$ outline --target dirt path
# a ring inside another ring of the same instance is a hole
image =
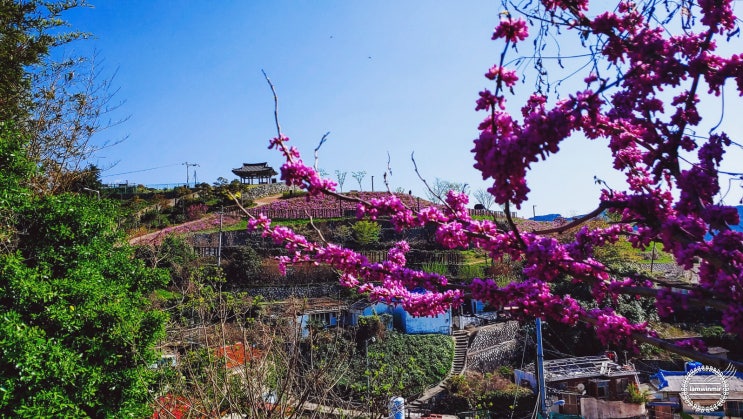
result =
[[[163,229],[135,237],[129,239],[129,244],[133,245],[150,244],[159,244],[167,234],[180,233],[184,233],[197,230],[201,227],[214,223],[218,224],[219,214],[215,213],[211,213],[201,219],[187,222],[177,225],[167,227]],[[261,198],[254,201],[257,206],[267,205],[280,199],[282,195],[280,194]],[[225,217],[224,225],[229,225],[238,222],[240,219],[233,217]]]

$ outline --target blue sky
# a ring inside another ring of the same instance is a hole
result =
[[[186,182],[186,162],[200,165],[189,170],[189,180],[212,183],[219,177],[236,178],[230,171],[245,162],[267,162],[278,169],[282,157],[266,147],[276,133],[273,117],[273,98],[260,70],[266,71],[278,90],[281,128],[309,163],[320,138],[329,131],[329,140],[321,147],[319,167],[332,174],[337,170],[349,172],[344,189],[359,189],[350,172],[367,171],[362,188],[379,190],[390,153],[392,173],[389,186],[424,196],[424,187],[413,172],[412,152],[423,177],[467,183],[472,191],[488,187],[474,168],[470,150],[483,114],[473,111],[478,91],[492,83],[482,76],[498,59],[503,44],[489,40],[501,12],[499,1],[356,2],[352,1],[195,1],[177,2],[157,0],[92,1],[94,7],[76,10],[66,16],[73,28],[92,33],[94,38],[68,47],[70,54],[84,54],[95,48],[107,74],[116,73],[117,98],[126,102],[117,112],[129,120],[98,135],[99,141],[127,138],[123,143],[105,150],[96,162],[104,169],[103,182],[148,184]],[[554,213],[576,215],[595,208],[600,188],[593,183],[594,175],[619,186],[621,177],[611,173],[606,145],[577,138],[565,143],[560,154],[535,166],[528,178],[532,191],[529,202],[520,210],[523,215]],[[521,103],[531,92],[528,82],[518,87],[514,103]],[[561,45],[565,54],[570,45]]]

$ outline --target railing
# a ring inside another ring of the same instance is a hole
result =
[[[325,208],[305,209],[275,209],[264,207],[256,207],[248,209],[249,214],[255,215],[262,213],[269,218],[276,219],[296,219],[321,218],[356,218],[356,213],[355,209],[343,208],[333,208],[329,207]],[[488,217],[505,220],[506,216],[504,212],[498,211],[468,209],[469,217]],[[512,213],[513,218],[517,216],[517,213]]]

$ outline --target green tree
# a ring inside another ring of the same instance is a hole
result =
[[[29,124],[33,117],[31,78],[32,66],[44,61],[51,47],[79,36],[57,31],[65,23],[59,18],[62,12],[77,5],[77,1],[52,2],[30,0],[0,2],[0,243],[0,417],[26,418],[101,417],[146,417],[149,413],[150,388],[156,374],[146,366],[155,359],[154,344],[164,336],[164,314],[151,309],[148,296],[152,290],[165,284],[168,275],[162,271],[146,268],[142,262],[134,259],[132,249],[123,242],[117,224],[120,214],[111,202],[82,195],[35,196],[29,186],[39,167],[32,151]]]
[[[354,238],[359,245],[363,246],[367,246],[378,243],[380,238],[381,228],[379,224],[373,221],[362,220],[355,223],[352,228]]]
[[[14,209],[19,207],[30,195],[29,191],[23,187],[22,182],[33,171],[33,166],[23,155],[24,138],[15,128],[13,123],[0,121],[0,254],[6,253],[15,247],[16,227],[16,218]]]
[[[131,249],[120,242],[116,226],[117,212],[111,203],[84,196],[61,195],[46,197],[30,202],[18,211],[18,226],[25,227],[19,237],[17,251],[0,256],[0,312],[0,355],[0,417],[145,417],[148,411],[149,387],[155,377],[146,366],[155,359],[154,344],[163,337],[164,314],[149,309],[148,293],[167,282],[164,272],[147,268],[133,256]]]
[[[255,249],[249,246],[240,246],[229,252],[224,252],[227,257],[227,262],[224,268],[226,279],[232,282],[243,282],[247,281],[259,271],[262,263],[262,259]]]
[[[29,67],[40,63],[47,55],[50,48],[81,36],[81,33],[57,31],[65,22],[59,18],[64,11],[78,6],[82,3],[76,0],[58,1],[31,0],[25,1],[5,1],[0,1],[0,121],[19,121],[28,116],[32,97],[30,90],[31,78]]]

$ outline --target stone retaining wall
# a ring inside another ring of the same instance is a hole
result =
[[[276,183],[272,184],[266,184],[256,185],[253,187],[247,188],[241,192],[244,199],[254,201],[261,198],[269,196],[277,195],[289,191],[289,187],[282,183]]]
[[[474,338],[468,350],[467,361],[466,365],[468,369],[482,372],[492,372],[496,367],[508,364],[514,358],[521,346],[520,342],[517,339],[519,329],[518,322],[514,321],[507,321],[509,322],[498,323],[480,328]]]
[[[512,340],[517,336],[519,328],[517,321],[508,321],[506,322],[493,324],[488,326],[480,327],[469,348],[469,352],[477,352],[497,345],[504,342]]]
[[[311,285],[294,285],[282,286],[252,287],[245,290],[251,295],[262,295],[265,300],[270,301],[278,301],[285,300],[291,297],[302,298],[307,298],[328,297],[335,298],[339,295],[340,287],[336,284],[313,284]]]

